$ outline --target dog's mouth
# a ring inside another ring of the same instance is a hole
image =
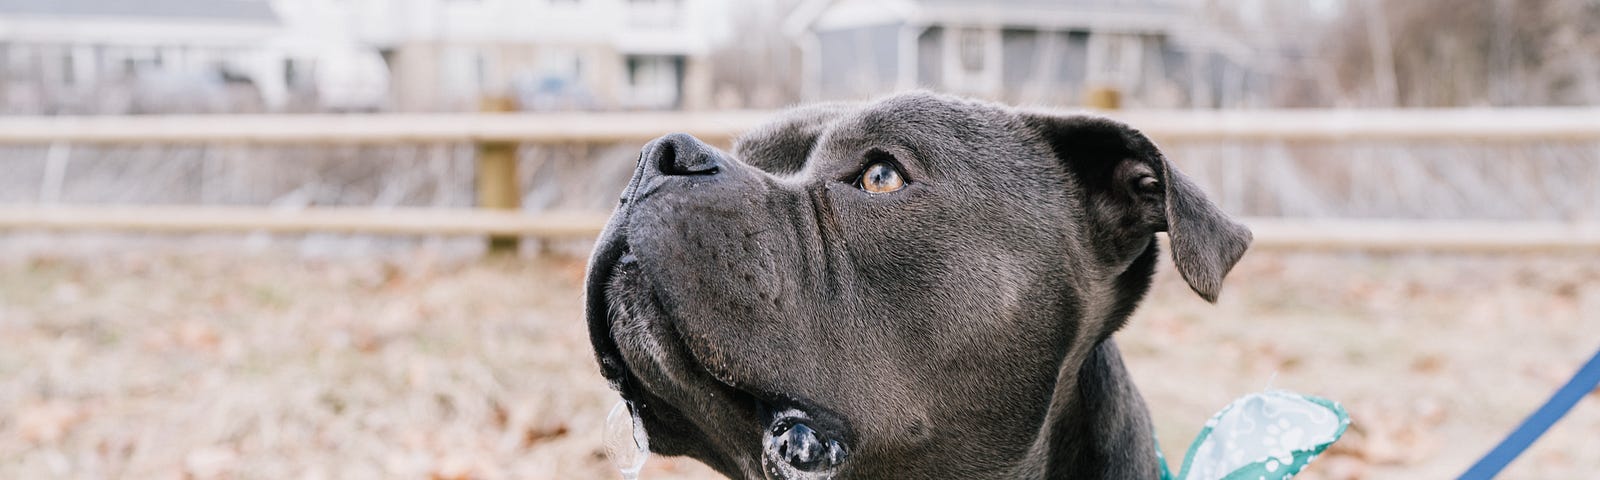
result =
[[[777,479],[827,479],[836,476],[849,456],[851,433],[843,417],[808,401],[761,388],[757,383],[706,367],[677,330],[675,319],[662,304],[642,265],[623,234],[603,235],[592,260],[586,287],[586,313],[591,339],[602,374],[622,397],[636,406],[653,450],[666,455],[692,455],[720,470]],[[727,438],[760,440],[727,442]]]

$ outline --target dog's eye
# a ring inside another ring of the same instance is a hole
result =
[[[899,171],[892,164],[885,162],[877,162],[868,166],[862,173],[861,177],[858,181],[858,186],[865,191],[873,193],[888,193],[903,189],[905,182]]]

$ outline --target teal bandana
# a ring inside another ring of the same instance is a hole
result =
[[[1339,404],[1322,398],[1301,395],[1285,391],[1273,390],[1246,396],[1234,401],[1208,420],[1189,449],[1178,476],[1173,476],[1164,459],[1160,457],[1162,480],[1286,480],[1298,473],[1312,460],[1343,435],[1349,423],[1348,415]]]

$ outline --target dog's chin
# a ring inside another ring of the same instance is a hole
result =
[[[789,395],[761,390],[753,383],[707,369],[678,333],[675,321],[660,304],[658,293],[639,265],[639,260],[624,241],[606,242],[597,252],[587,285],[589,331],[604,376],[623,398],[636,406],[653,450],[664,455],[689,455],[733,477],[805,480],[834,478],[849,455],[847,424],[836,415]]]

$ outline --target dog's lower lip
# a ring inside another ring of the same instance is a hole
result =
[[[631,254],[626,238],[621,235],[612,235],[600,239],[590,264],[589,275],[585,286],[586,318],[589,328],[591,342],[595,349],[602,376],[612,383],[613,387],[627,398],[630,387],[629,375],[622,359],[622,355],[613,336],[610,319],[611,313],[608,296],[606,290],[620,262],[622,256]]]

